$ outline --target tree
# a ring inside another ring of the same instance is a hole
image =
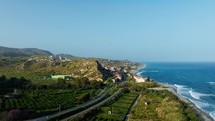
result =
[[[90,85],[90,82],[88,78],[84,77],[85,78],[78,78],[75,80],[76,86],[81,87],[85,87]]]
[[[12,81],[16,81],[19,80],[15,77],[12,77],[8,80]]]
[[[77,101],[78,101],[79,104],[85,102],[89,100],[91,96],[90,97],[90,93],[87,93],[87,94],[80,96]]]
[[[150,77],[148,76],[146,80],[147,81],[151,81]]]
[[[6,77],[7,76],[3,75],[0,77],[0,81],[5,81],[6,79]]]
[[[27,118],[29,114],[27,110],[16,109],[12,109],[8,114],[8,120],[23,120]]]

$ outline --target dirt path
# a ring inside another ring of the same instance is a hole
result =
[[[125,121],[129,121],[128,120],[130,116],[130,114],[132,110],[137,103],[139,99],[141,96],[140,94],[135,100],[135,101],[129,109],[129,110],[126,116]]]

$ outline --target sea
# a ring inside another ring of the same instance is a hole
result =
[[[203,111],[209,115],[215,120],[215,63],[176,63],[170,62],[172,63],[162,62],[148,62],[144,68],[142,68],[138,69],[138,75],[141,76],[146,77],[148,76],[155,81],[161,83],[166,84],[176,89],[178,94],[188,99],[196,105],[199,109]]]

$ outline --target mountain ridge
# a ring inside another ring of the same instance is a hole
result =
[[[28,57],[36,55],[55,55],[49,51],[41,49],[35,48],[15,48],[0,46],[0,57]]]

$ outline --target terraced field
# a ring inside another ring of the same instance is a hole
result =
[[[126,93],[124,94],[118,99],[114,101],[113,102],[101,107],[100,109],[100,113],[99,113],[91,120],[98,121],[110,121],[108,120],[120,121],[124,120],[127,113],[130,107],[136,98],[137,98],[138,94],[137,93],[133,93],[129,92],[131,93]]]

